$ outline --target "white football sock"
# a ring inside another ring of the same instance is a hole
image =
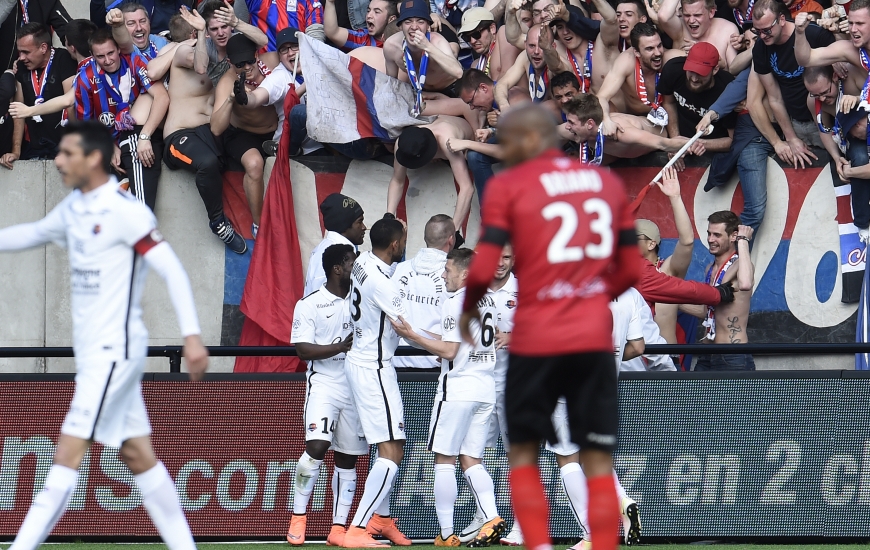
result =
[[[494,492],[494,485],[491,477],[485,467],[481,463],[467,469],[464,473],[466,481],[471,489],[478,507],[487,522],[498,516]]]
[[[572,462],[560,468],[561,477],[564,489],[576,519],[583,529],[587,538],[589,533],[588,520],[588,490],[585,476],[580,465]]]
[[[9,550],[35,550],[47,537],[65,511],[70,498],[76,487],[78,475],[77,471],[54,463],[47,474],[43,488],[33,501],[13,543]]]
[[[361,500],[352,521],[352,525],[364,528],[375,510],[379,510],[383,501],[389,499],[389,494],[399,466],[393,461],[379,457],[374,463],[368,474]],[[382,515],[388,515],[388,507],[387,513]]]
[[[382,499],[376,509],[376,513],[380,516],[385,517],[390,517],[391,513],[390,508],[391,503],[391,499],[392,485],[385,493]]]
[[[308,503],[319,475],[321,465],[323,461],[312,458],[307,452],[303,452],[299,459],[297,464],[294,485],[293,513],[297,515],[302,515],[306,513]]]
[[[458,493],[458,488],[455,473],[455,465],[449,464],[434,464],[434,495],[436,512],[441,531],[442,538],[446,540],[450,535],[454,534],[454,513],[455,503]]]
[[[621,483],[614,469],[613,476],[614,480],[616,489],[620,504],[620,509],[622,509],[621,503],[623,498],[629,498],[624,488]]]
[[[346,524],[352,502],[355,495],[357,478],[355,469],[344,469],[335,467],[333,473],[332,481],[333,503],[333,524],[345,525]]]
[[[142,495],[143,504],[164,542],[170,550],[195,550],[195,546],[189,526],[179,500],[174,482],[162,462],[158,462],[155,466],[145,472],[134,476],[137,485]]]

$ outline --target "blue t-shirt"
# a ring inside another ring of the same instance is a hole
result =
[[[146,50],[140,50],[134,43],[134,52],[143,56],[147,61],[155,58],[161,49],[168,44],[168,40],[160,35],[150,34],[149,37],[150,44]]]

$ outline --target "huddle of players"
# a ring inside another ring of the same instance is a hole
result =
[[[508,352],[518,292],[512,245],[505,244],[487,294],[477,302],[482,321],[473,327],[473,345],[461,340],[459,324],[472,250],[456,247],[454,219],[442,214],[431,217],[424,228],[424,246],[415,257],[397,264],[405,249],[406,227],[394,218],[378,220],[370,230],[372,251],[356,255],[366,232],[362,208],[350,197],[333,193],[320,206],[328,234],[312,253],[305,287],[311,292],[296,304],[291,339],[303,360],[309,361],[308,388],[305,405],[306,450],[298,461],[287,541],[294,546],[305,542],[306,509],[327,450],[334,449],[333,496],[333,524],[326,542],[330,545],[350,547],[383,547],[371,536],[380,535],[399,545],[410,544],[390,516],[389,497],[404,438],[402,403],[395,377],[395,367],[441,367],[427,444],[434,457],[434,498],[440,529],[435,546],[487,546],[500,540],[502,544],[519,545],[524,541],[517,521],[506,538],[506,523],[497,512],[493,482],[481,460],[486,447],[495,447],[499,436],[509,449],[504,397]],[[642,356],[645,333],[659,334],[648,306],[637,290],[631,288],[612,302],[614,368],[631,368],[628,362]],[[561,402],[552,417],[559,443],[546,445],[556,456],[567,497],[585,536],[574,548],[590,548],[586,483],[579,460],[579,447],[570,440],[566,403]],[[456,457],[477,505],[476,515],[468,527],[457,531],[452,520],[458,491],[455,473]],[[368,444],[378,444],[379,456],[369,475],[364,495],[348,530],[346,525],[356,488],[355,457],[368,453]],[[639,543],[641,528],[638,506],[623,490],[614,472],[627,544]],[[399,343],[429,351],[431,357],[392,357]]]
[[[131,192],[153,210],[162,161],[171,169],[192,171],[208,216],[210,229],[234,252],[241,254],[248,248],[244,239],[223,213],[221,172],[233,161],[245,169],[244,188],[253,220],[249,236],[257,238],[264,193],[263,170],[269,144],[280,136],[283,119],[283,101],[292,80],[303,94],[301,71],[295,62],[299,44],[293,29],[287,28],[273,37],[276,51],[258,55],[258,50],[267,44],[267,36],[259,29],[237,18],[228,2],[208,0],[192,11],[184,7],[169,22],[171,42],[152,32],[146,8],[130,1],[106,13],[107,27],[99,30],[89,20],[70,21],[65,37],[67,49],[52,48],[49,28],[34,22],[18,30],[18,46],[23,61],[18,72],[27,72],[27,78],[19,78],[19,90],[9,110],[13,117],[26,120],[32,142],[43,129],[55,131],[68,118],[97,120],[112,130],[116,142],[112,165],[118,174],[126,174]],[[50,95],[46,86],[63,80],[63,89],[55,85]],[[1,159],[9,169],[16,156]]]

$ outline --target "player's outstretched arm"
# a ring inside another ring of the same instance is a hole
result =
[[[0,230],[0,252],[22,250],[39,246],[49,242],[53,242],[64,247],[66,234],[60,210],[66,208],[66,199],[58,205],[44,218],[39,221],[11,226]]]
[[[456,358],[460,345],[458,342],[454,342],[444,341],[437,339],[428,338],[416,332],[415,330],[405,318],[401,316],[397,321],[390,319],[391,324],[398,335],[406,340],[443,359],[450,361]]]
[[[208,362],[208,353],[200,338],[201,333],[189,278],[180,261],[168,243],[154,230],[134,245],[134,249],[143,256],[148,266],[154,270],[164,280],[177,316],[178,323],[184,340],[184,355],[186,359],[191,380],[199,380],[207,368]]]

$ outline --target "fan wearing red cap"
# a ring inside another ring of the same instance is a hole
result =
[[[463,227],[470,211],[474,189],[464,154],[450,151],[447,142],[451,139],[474,140],[474,131],[465,119],[452,116],[439,116],[433,123],[420,126],[411,126],[404,129],[395,143],[395,157],[393,175],[388,187],[387,212],[395,215],[402,197],[408,169],[422,169],[433,160],[442,159],[449,162],[455,182],[458,186],[457,200],[453,217],[457,228]]]
[[[717,4],[715,0],[664,0],[658,13],[658,25],[673,39],[673,48],[686,51],[696,43],[707,42],[715,48],[720,55],[720,66],[735,74],[749,66],[752,60],[751,48],[739,52],[732,46],[731,39],[732,35],[737,35],[741,32],[733,22],[716,16]]]
[[[447,40],[439,33],[429,31],[432,22],[428,0],[402,0],[399,4],[399,16],[396,22],[402,32],[389,37],[384,43],[385,70],[388,75],[411,84],[417,94],[416,115],[422,112],[422,91],[448,91],[456,81],[462,77],[463,69]]]
[[[692,46],[687,57],[680,57],[672,59],[663,67],[657,90],[662,96],[664,106],[668,114],[668,132],[671,137],[677,136],[692,137],[696,132],[695,127],[734,78],[729,72],[720,69],[720,60],[719,51],[710,43],[700,42]],[[736,115],[732,112],[719,119],[710,135],[697,141],[690,152],[698,155],[708,152],[725,152],[730,149],[733,132],[736,122]]]

